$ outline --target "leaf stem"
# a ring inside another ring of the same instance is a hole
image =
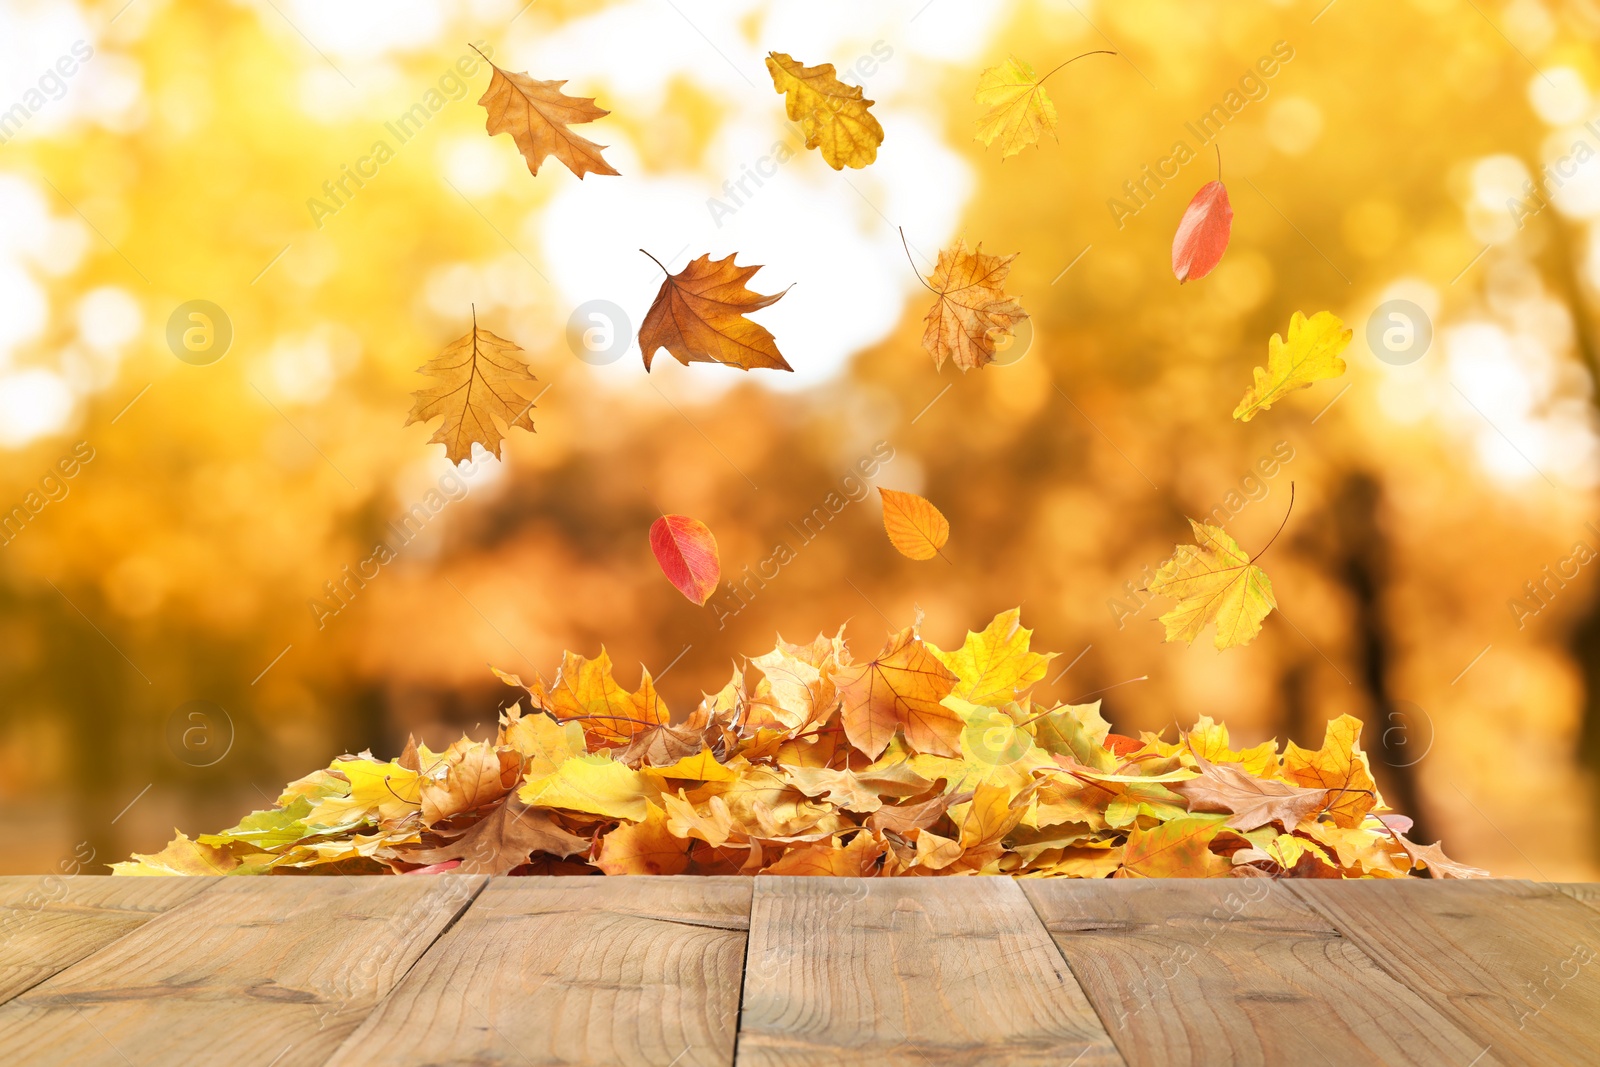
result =
[[[1222,180],[1222,167],[1220,153],[1220,144],[1215,144],[1214,147],[1216,152],[1217,164],[1217,180],[1220,184]]]
[[[654,262],[670,279],[672,273],[655,257],[647,251],[641,248],[639,250]]]
[[[1268,543],[1251,558],[1248,563],[1252,564],[1272,546],[1285,527],[1292,511],[1295,493],[1295,484],[1290,482],[1291,498],[1283,520],[1278,529]]]
[[[1079,59],[1092,55],[1098,54],[1117,55],[1117,52],[1109,50],[1095,50],[1078,55],[1060,64],[1035,82],[1035,86],[1042,86],[1045,81],[1055,73],[1063,68]]]
[[[908,260],[914,271],[918,280],[924,287],[937,296],[942,296],[943,294],[936,290],[924,279],[911,256],[908,244],[904,234],[903,227],[898,228]]]
[[[473,51],[478,53],[486,62],[496,69],[500,69],[494,65],[492,60],[474,45],[469,42],[469,46]]]

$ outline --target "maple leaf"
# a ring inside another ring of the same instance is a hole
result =
[[[984,366],[994,359],[999,343],[1010,338],[1013,326],[1028,317],[1017,300],[1005,294],[1003,287],[1016,254],[1003,257],[981,254],[981,244],[970,253],[961,238],[954,249],[941,250],[934,273],[922,283],[937,297],[926,317],[922,346],[932,355],[937,369],[941,369],[948,357],[964,372]]]
[[[1045,81],[1067,65],[1088,55],[1099,54],[1116,55],[1109,51],[1096,51],[1083,54],[1063,62],[1042,77],[1037,77],[1032,67],[1012,54],[1004,64],[982,70],[973,100],[987,109],[977,120],[976,139],[988,147],[999,137],[1002,141],[1002,159],[1015,155],[1030,145],[1036,145],[1045,132],[1055,137],[1057,114],[1053,104],[1043,87]]]
[[[1172,269],[1180,283],[1205,277],[1216,267],[1226,250],[1230,238],[1233,213],[1225,186],[1219,180],[1205,184],[1194,196],[1186,209],[1175,234],[1172,249]]]
[[[475,811],[497,801],[513,788],[522,775],[522,757],[516,750],[501,750],[489,742],[479,742],[466,745],[446,755],[442,777],[425,777],[418,789],[424,821],[431,825],[444,821],[458,814]]]
[[[643,775],[606,756],[592,755],[571,758],[549,775],[527,779],[516,795],[528,805],[633,821],[639,821],[647,815],[647,802],[655,793]]]
[[[1197,545],[1177,545],[1174,556],[1161,565],[1148,587],[1149,591],[1175,599],[1177,604],[1160,617],[1165,627],[1165,640],[1191,643],[1211,623],[1216,622],[1215,647],[1221,650],[1249,643],[1260,631],[1262,621],[1276,605],[1269,578],[1223,529],[1190,519]]]
[[[1254,368],[1252,385],[1246,392],[1233,413],[1235,419],[1247,422],[1293,391],[1310,386],[1313,382],[1343,375],[1347,365],[1340,355],[1350,342],[1352,333],[1337,316],[1325,311],[1317,313],[1308,320],[1302,312],[1292,313],[1287,342],[1275,332],[1270,339],[1267,368]]]
[[[1136,827],[1131,830],[1124,848],[1122,867],[1116,871],[1115,877],[1216,877],[1225,875],[1232,868],[1230,861],[1210,851],[1209,845],[1223,827],[1223,820],[1214,816],[1196,816],[1173,819],[1148,830]]]
[[[647,372],[658,349],[665,348],[685,366],[693,362],[713,362],[742,369],[765,368],[792,371],[767,329],[743,316],[776,303],[787,291],[767,296],[752,292],[744,285],[761,267],[735,265],[736,254],[714,262],[707,253],[690,263],[675,276],[657,261],[667,275],[640,328],[638,338]]]
[[[807,148],[820,149],[824,162],[837,171],[844,167],[863,168],[873,163],[885,132],[869,110],[875,101],[865,99],[862,87],[846,85],[837,79],[832,63],[808,68],[784,53],[771,52],[765,61],[776,91],[785,96],[788,119],[800,123]]]
[[[885,528],[890,541],[901,554],[915,560],[926,560],[942,554],[940,550],[948,541],[950,526],[944,515],[930,502],[919,495],[880,488]]]
[[[587,851],[591,843],[589,839],[570,833],[547,812],[528,808],[512,797],[476,822],[457,837],[442,846],[405,853],[405,860],[428,865],[460,860],[456,873],[502,875],[528,862],[533,852],[565,857]]]
[[[571,132],[568,126],[591,122],[610,113],[595,105],[593,98],[569,97],[560,91],[566,80],[538,81],[523,73],[506,71],[484,57],[492,69],[490,83],[478,103],[487,110],[487,131],[491,136],[509,132],[535,177],[544,159],[553,155],[581,180],[587,172],[613,176],[619,174],[600,156],[604,147]]]
[[[975,704],[1000,707],[1013,702],[1042,678],[1055,653],[1042,654],[1029,651],[1033,631],[1020,626],[1020,609],[1012,609],[997,615],[980,634],[969,631],[961,648],[953,652],[944,652],[934,648],[934,655],[960,679],[951,695]]]
[[[666,812],[654,803],[647,805],[646,817],[640,822],[624,823],[604,836],[596,865],[607,875],[674,875],[683,873],[690,866],[689,843],[669,832]]]
[[[602,645],[599,656],[592,660],[569,652],[565,653],[554,683],[547,684],[541,679],[527,689],[535,706],[561,720],[582,721],[585,735],[599,743],[625,743],[639,732],[670,721],[670,713],[658,697],[648,671],[643,671],[639,689],[631,694],[615,681],[608,653]]]
[[[1333,799],[1328,806],[1328,814],[1337,825],[1349,828],[1359,827],[1368,812],[1382,804],[1364,754],[1358,745],[1363,723],[1354,717],[1346,714],[1327,723],[1323,745],[1319,750],[1306,750],[1291,742],[1284,755],[1283,770],[1286,778],[1303,786],[1327,789]]]
[[[1192,812],[1218,812],[1230,814],[1225,825],[1244,832],[1278,821],[1288,830],[1294,830],[1301,820],[1321,810],[1330,798],[1326,788],[1304,788],[1254,776],[1238,766],[1201,761],[1202,774],[1198,777],[1174,784],[1173,790],[1186,797]]]
[[[682,515],[662,515],[651,524],[649,535],[651,549],[668,580],[689,600],[703,606],[715,591],[720,579],[720,561],[716,541],[710,529],[702,522]]]
[[[918,751],[950,756],[958,755],[963,721],[957,712],[941,703],[952,691],[958,678],[941,663],[918,635],[916,624],[891,637],[879,655],[868,662],[840,667],[835,679],[843,704],[841,716],[845,732],[851,744],[870,757],[878,758],[899,729],[903,730],[907,743]]]
[[[418,373],[438,378],[439,383],[413,393],[416,400],[405,425],[444,417],[429,443],[444,443],[448,460],[459,464],[469,459],[475,442],[499,459],[503,435],[495,424],[497,418],[508,428],[519,427],[532,432],[535,428],[529,413],[534,403],[518,392],[523,383],[537,381],[526,363],[515,354],[523,350],[515,344],[478,327],[474,308],[472,329],[418,369]]]

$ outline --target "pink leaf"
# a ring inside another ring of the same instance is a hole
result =
[[[1213,270],[1225,252],[1230,238],[1233,213],[1225,186],[1219,181],[1212,181],[1201,188],[1188,205],[1175,235],[1172,251],[1172,268],[1179,282],[1203,278]]]
[[[669,581],[691,601],[704,605],[715,590],[720,579],[720,560],[714,535],[705,524],[686,516],[668,515],[657,519],[650,528],[650,544],[658,562]]]

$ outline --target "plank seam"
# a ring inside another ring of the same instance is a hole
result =
[[[739,1050],[743,1032],[743,1008],[748,981],[749,965],[749,958],[754,932],[754,916],[756,900],[761,884],[760,878],[753,878],[749,900],[749,910],[744,931],[745,943],[741,967],[739,986],[739,997],[736,1005],[734,1038],[730,1046],[730,1067],[735,1067],[739,1057]]]
[[[1043,932],[1049,945],[1061,960],[1067,972],[1072,978],[1084,1000],[1090,1007],[1123,1064],[1128,1064],[1130,1060],[1116,1034],[1108,1023],[1082,979],[1073,968],[1070,959],[1057,941],[1055,935],[1039,910],[1032,896],[1016,878],[1007,876],[1027,904]]]

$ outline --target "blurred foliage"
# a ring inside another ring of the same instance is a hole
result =
[[[0,177],[20,177],[84,250],[69,270],[36,270],[52,314],[12,363],[61,370],[80,398],[64,426],[6,452],[0,500],[19,503],[82,440],[94,456],[0,554],[0,784],[9,871],[44,871],[86,840],[103,859],[159,848],[172,832],[228,825],[291,779],[345,751],[399,752],[409,732],[440,749],[460,732],[489,738],[506,693],[484,664],[550,675],[564,647],[647,665],[680,715],[776,632],[801,641],[849,616],[852,646],[867,651],[924,609],[929,638],[946,646],[1017,600],[1041,644],[1067,652],[1038,699],[1102,697],[1118,732],[1171,729],[1175,709],[1225,720],[1243,745],[1277,736],[1311,744],[1342,713],[1362,718],[1383,793],[1462,860],[1510,876],[1595,878],[1592,763],[1600,751],[1600,616],[1591,575],[1547,581],[1593,533],[1595,265],[1585,178],[1517,229],[1503,202],[1581,136],[1594,111],[1600,7],[1524,0],[1478,8],[1465,1],[1013,3],[972,61],[920,64],[907,77],[976,183],[959,231],[995,254],[1019,253],[1007,285],[1033,317],[1022,359],[969,374],[936,373],[919,344],[926,300],[902,257],[907,299],[899,327],[823,385],[785,393],[714,367],[659,364],[653,378],[576,360],[563,335],[571,310],[516,223],[576,180],[561,170],[532,179],[501,137],[515,179],[471,198],[448,185],[439,144],[483,134],[482,72],[340,212],[314,229],[304,204],[480,39],[518,70],[517,45],[607,4],[501,5],[453,9],[431,44],[391,53],[380,99],[356,111],[318,106],[305,87],[334,80],[315,48],[270,4],[137,1],[87,10],[97,50],[138,64],[141,96],[119,123],[77,122],[0,145]],[[527,348],[544,394],[527,433],[455,483],[421,426],[402,427],[419,365],[465,329],[469,312],[432,298],[445,279],[471,292],[483,325]],[[1164,645],[1144,577],[1208,514],[1253,551],[1283,519],[1293,481],[1295,508],[1270,564],[1280,608],[1248,648]],[[1294,52],[1227,123],[1217,143],[1236,213],[1232,246],[1212,276],[1180,288],[1170,272],[1171,234],[1193,191],[1216,175],[1210,144],[1120,225],[1107,202],[1159,161],[1282,40]],[[1038,68],[1110,41],[1126,58],[1073,65],[1051,82],[1061,137],[1006,160],[973,141],[977,73],[1014,50]],[[1290,313],[1332,310],[1355,329],[1348,377],[1301,392],[1245,426],[1228,415]],[[673,171],[718,196],[726,175],[701,157],[724,112],[718,99],[684,83],[645,115],[614,107],[594,136],[631,139],[644,175]],[[662,510],[699,517],[716,531],[732,593],[697,609],[664,581],[647,548],[647,526]],[[928,496],[951,520],[950,563],[900,558],[855,475],[880,441],[893,451],[877,480]],[[206,368],[176,361],[163,340],[170,310],[199,296],[225,307],[235,329],[231,353]],[[308,608],[432,489],[450,502],[335,614]],[[1433,316],[1433,348],[1407,367],[1379,362],[1365,340],[1371,310],[1395,296],[1415,300]],[[139,336],[109,360],[84,339],[110,288],[140,308]],[[181,741],[195,699],[227,709],[204,720],[228,755],[206,768]],[[858,224],[889,241],[898,222],[863,208]],[[778,337],[797,364],[807,339]],[[925,274],[936,249],[912,244]],[[795,556],[771,575],[780,542]],[[585,76],[572,91],[609,96]]]

